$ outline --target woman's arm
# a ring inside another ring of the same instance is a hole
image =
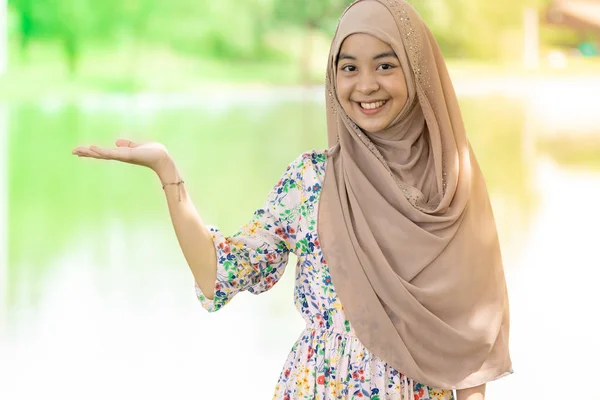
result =
[[[214,290],[217,273],[217,261],[211,233],[202,221],[183,184],[178,185],[166,185],[164,189],[171,219],[179,244],[196,282],[207,298],[211,300],[214,296]],[[168,158],[155,171],[163,184],[179,182],[181,178],[172,159]]]
[[[486,384],[485,384],[472,388],[457,390],[457,400],[484,400],[485,394]]]
[[[164,186],[171,218],[179,243],[197,284],[208,297],[213,298],[217,271],[217,264],[216,253],[210,232],[203,223],[196,209],[192,203],[183,184],[169,185]],[[159,177],[163,183],[175,183],[181,181],[177,169],[166,148],[158,143],[149,143],[139,144],[119,138],[116,143],[117,147],[108,149],[91,146],[80,146],[73,150],[73,154],[78,156],[106,160],[113,160],[147,167],[153,170]]]

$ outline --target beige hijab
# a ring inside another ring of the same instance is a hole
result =
[[[319,233],[325,259],[330,267],[333,282],[357,336],[370,351],[410,378],[438,389],[459,389],[477,386],[512,372],[508,346],[509,332],[509,312],[506,286],[496,228],[484,179],[467,140],[458,102],[441,53],[434,37],[414,9],[403,0],[359,0],[348,8],[341,19],[331,47],[327,75],[328,163],[320,202]],[[336,59],[343,40],[353,33],[368,33],[389,44],[400,59],[409,90],[409,98],[403,111],[385,131],[366,135],[344,112],[336,96]]]

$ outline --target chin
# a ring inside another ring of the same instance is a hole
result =
[[[361,123],[361,121],[360,120],[357,124],[361,129],[367,133],[375,133],[379,132],[383,130],[388,126],[380,123],[367,122],[369,123]]]

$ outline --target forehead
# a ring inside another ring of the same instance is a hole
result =
[[[363,56],[367,56],[367,57],[387,52],[393,51],[392,47],[387,43],[380,39],[372,35],[364,33],[356,33],[350,35],[344,39],[340,48],[340,53],[344,53],[346,55],[350,55],[358,57]]]

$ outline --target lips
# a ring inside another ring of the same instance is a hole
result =
[[[380,108],[388,101],[386,100],[381,100],[383,101],[367,102],[361,102],[359,103],[361,107],[362,108],[366,110],[371,110]]]
[[[386,105],[388,102],[388,100],[376,100],[378,101],[366,102],[355,102],[358,106],[358,108],[363,114],[368,115],[372,115],[376,114],[382,110]]]

